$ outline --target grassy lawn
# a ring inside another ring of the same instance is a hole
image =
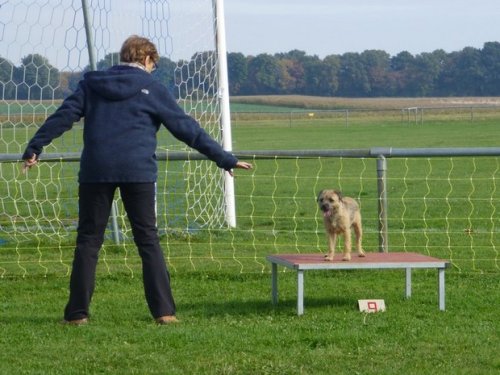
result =
[[[440,312],[437,307],[436,274],[430,271],[415,272],[412,299],[404,300],[404,271],[362,271],[325,273],[320,271],[306,273],[305,296],[305,315],[296,317],[295,274],[290,272],[280,274],[280,301],[274,308],[270,302],[270,276],[257,274],[199,273],[176,274],[173,279],[181,323],[174,326],[155,326],[150,319],[144,301],[140,279],[117,275],[99,278],[92,307],[92,323],[82,327],[65,327],[57,323],[67,296],[67,280],[63,278],[6,279],[2,281],[0,355],[0,374],[303,374],[494,374],[500,370],[500,361],[497,354],[500,343],[498,318],[499,284],[498,274],[459,274],[451,272],[447,274],[447,312]],[[367,315],[357,311],[357,298],[385,298],[387,312]]]

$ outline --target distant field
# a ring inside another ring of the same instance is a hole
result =
[[[318,120],[306,122],[293,122],[291,126],[288,120],[233,121],[233,150],[266,150],[341,149],[383,147],[416,148],[431,147],[498,147],[500,136],[500,120],[485,120],[480,123],[460,120],[444,122],[426,122],[422,125],[414,125],[402,124],[396,121],[391,122],[382,119],[377,122],[366,121],[357,123],[353,120],[349,126],[345,126],[342,121]]]
[[[496,147],[500,138],[500,98],[380,98],[368,99],[324,98],[296,96],[256,96],[254,97],[232,97],[231,102],[234,150],[275,149],[333,149],[366,148],[378,146],[397,147]],[[418,110],[406,110],[417,106]]]
[[[305,109],[320,109],[327,110],[350,109],[398,109],[412,107],[441,107],[454,106],[458,107],[471,106],[500,106],[500,97],[461,97],[439,98],[351,98],[329,97],[297,96],[298,95],[282,96],[270,96],[235,96],[231,97],[231,110],[238,111],[244,107],[239,105],[249,105],[254,107],[260,104],[264,106],[263,109],[274,106]]]
[[[294,95],[286,96],[260,96],[234,96],[230,98],[232,112],[286,112],[292,110],[326,110],[363,109],[390,110],[415,107],[435,108],[446,107],[496,106],[500,106],[500,97],[461,97],[439,98],[349,98],[301,96]],[[15,114],[28,111],[39,113],[43,113],[47,110],[54,110],[61,101],[45,101],[35,102],[21,101],[17,102],[9,101],[0,101],[0,116],[8,113]]]

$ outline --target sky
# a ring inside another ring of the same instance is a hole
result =
[[[441,49],[447,52],[459,51],[466,47],[482,48],[485,42],[500,41],[500,0],[224,0],[227,48],[228,52],[240,52],[246,55],[271,54],[290,51],[296,49],[321,58],[331,54],[342,54],[348,52],[362,52],[368,49],[384,50],[393,57],[402,51],[407,51],[414,55]]]
[[[241,52],[246,56],[254,56],[262,53],[275,54],[297,50],[323,58],[332,54],[339,55],[349,52],[361,52],[372,49],[383,50],[393,56],[405,50],[414,55],[442,49],[448,52],[459,51],[466,47],[482,48],[485,42],[500,41],[500,0],[224,0],[227,52]],[[106,0],[104,8],[91,12],[92,24],[100,31],[94,33],[96,37],[95,48],[98,60],[111,51],[118,51],[126,35],[143,33],[143,25],[172,38],[159,38],[163,41],[158,45],[160,54],[176,60],[190,58],[195,52],[213,48],[212,19],[212,0],[168,0],[168,3],[149,0]],[[85,32],[75,32],[82,27],[82,18],[73,15],[81,0],[0,0],[0,56],[5,56],[18,65],[23,57],[36,52],[46,57],[58,69],[72,69],[88,65],[88,53],[85,48]],[[146,4],[159,11],[160,20],[150,17]],[[145,7],[148,11],[149,23],[142,24]],[[101,1],[93,0],[86,3],[100,5]],[[109,17],[109,26],[102,32],[103,25],[107,25]]]

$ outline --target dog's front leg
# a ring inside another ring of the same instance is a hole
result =
[[[351,259],[351,236],[351,232],[350,228],[346,228],[345,232],[344,233],[344,251],[342,260],[345,261],[350,261]]]
[[[328,232],[328,246],[329,250],[327,255],[325,255],[325,261],[333,261],[335,250],[337,239],[337,234],[334,232]]]
[[[356,248],[359,257],[364,257],[365,255],[365,253],[362,248],[362,229],[360,225],[359,224],[353,226],[356,238]]]

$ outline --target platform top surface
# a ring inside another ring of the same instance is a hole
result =
[[[351,253],[351,261],[342,261],[343,254],[336,254],[332,262],[324,259],[324,254],[277,254],[267,256],[267,260],[271,262],[294,268],[302,269],[351,268],[376,268],[421,267],[443,268],[449,265],[449,261],[417,253],[409,252],[391,252],[387,253],[376,252],[372,253],[366,253],[366,257],[359,257],[357,253]]]

